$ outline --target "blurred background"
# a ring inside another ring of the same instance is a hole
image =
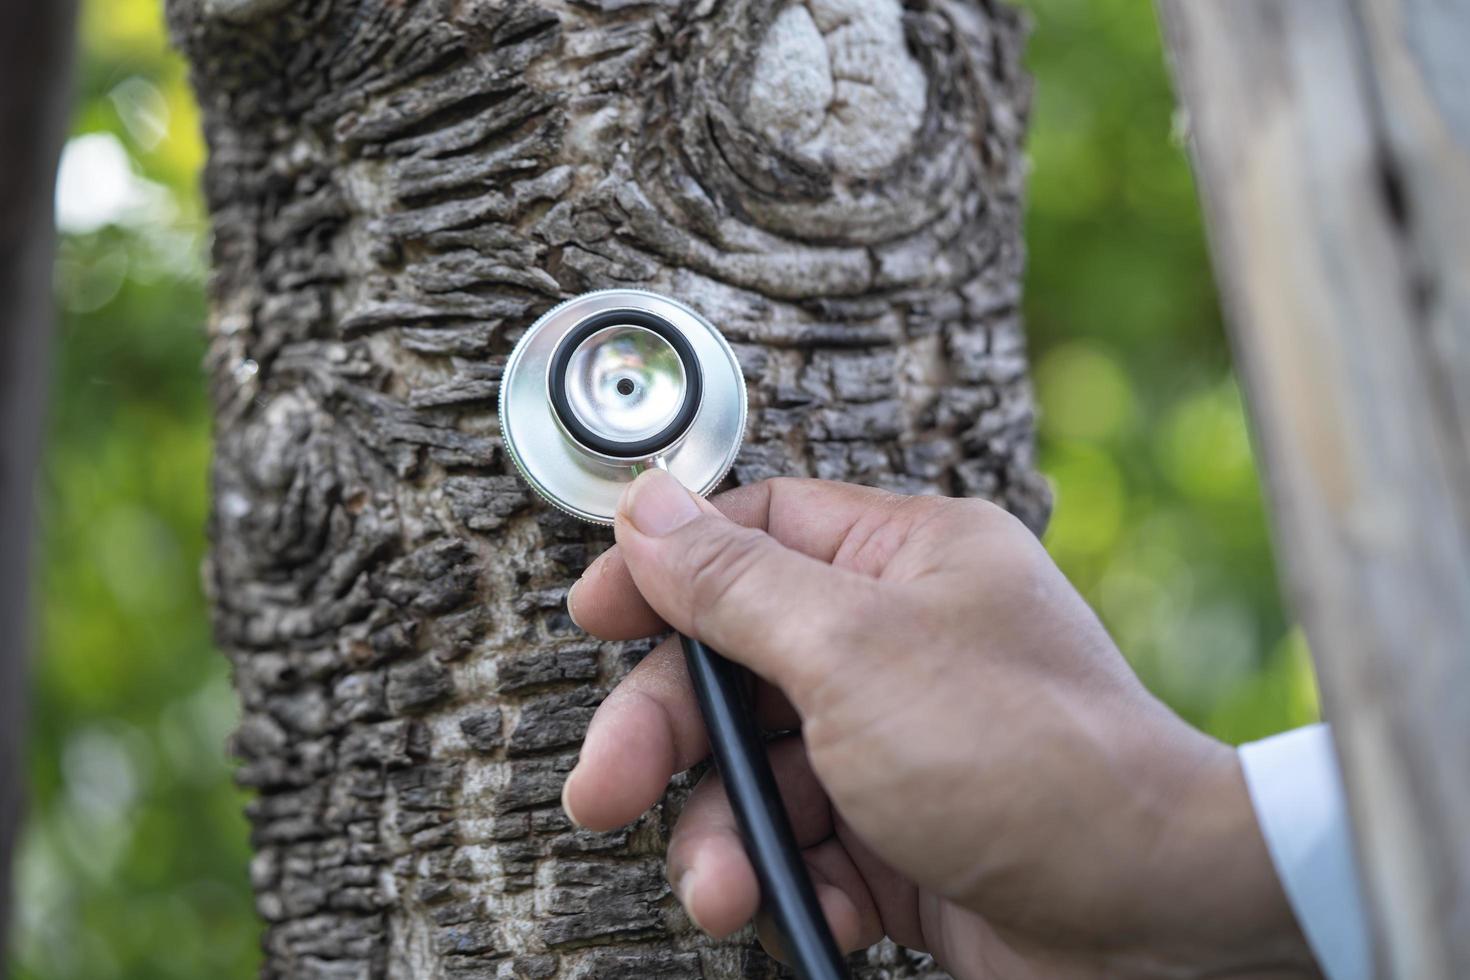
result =
[[[182,62],[168,47],[159,0],[84,0],[74,119],[58,178],[55,292],[60,318],[41,485],[29,758],[31,806],[17,855],[10,974],[19,980],[242,980],[255,974],[257,926],[248,890],[246,826],[223,747],[236,715],[224,659],[212,649],[199,572],[204,547],[210,421],[202,381],[206,225],[196,183],[204,152]],[[1316,720],[1316,696],[1304,642],[1282,611],[1239,390],[1232,375],[1195,198],[1151,4],[1130,0],[1027,0],[1035,26],[1028,59],[1035,78],[1026,311],[1042,414],[1042,465],[1058,496],[1047,546],[1097,609],[1150,687],[1189,720],[1234,743]]]

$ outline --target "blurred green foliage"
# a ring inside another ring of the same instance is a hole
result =
[[[57,294],[61,317],[40,499],[41,539],[31,741],[31,811],[17,866],[18,910],[10,968],[17,980],[192,980],[254,974],[258,929],[248,893],[246,828],[223,748],[236,714],[224,660],[212,649],[198,569],[203,558],[209,423],[201,376],[205,226],[195,182],[203,151],[181,62],[166,46],[159,0],[85,0],[74,136],[62,168]],[[1100,613],[1148,684],[1189,719],[1234,742],[1314,720],[1317,699],[1304,645],[1281,611],[1239,391],[1232,378],[1190,173],[1181,148],[1151,5],[1133,0],[1028,0],[1035,27],[1028,60],[1036,77],[1026,310],[1042,412],[1042,463],[1058,494],[1047,546]]]
[[[1317,719],[1317,699],[1306,646],[1282,610],[1241,397],[1231,369],[1199,211],[1152,5],[1131,0],[1025,0],[1034,25],[1027,61],[1036,79],[1027,228],[1029,256],[1025,309],[1041,413],[1041,465],[1056,490],[1056,509],[1045,541],[1054,557],[1095,607],[1148,685],[1184,716],[1230,742],[1249,740]]]

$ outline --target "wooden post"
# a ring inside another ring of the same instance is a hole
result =
[[[1160,0],[1181,98],[1187,110],[1216,264],[1269,485],[1278,547],[1294,606],[1310,638],[1351,801],[1359,853],[1377,932],[1380,974],[1415,980],[1470,977],[1470,67],[1470,5],[1423,0]]]
[[[41,3],[0,0],[0,133],[0,955],[4,952],[10,913],[10,849],[20,821],[24,788],[25,662],[30,649],[29,582],[35,463],[41,440],[47,354],[52,326],[51,270],[54,248],[53,190],[55,169],[67,122],[75,3],[71,0]]]

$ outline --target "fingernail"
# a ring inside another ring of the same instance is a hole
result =
[[[683,873],[679,878],[675,888],[676,896],[685,910],[688,916],[695,926],[703,931],[708,932],[698,920],[693,910],[693,889],[695,882],[695,872],[691,869]]]
[[[639,476],[624,493],[623,510],[636,529],[647,536],[659,537],[671,533],[699,516],[700,510],[693,496],[671,474],[654,468]]]
[[[572,808],[569,801],[569,790],[578,770],[574,767],[564,782],[561,793],[561,805],[564,811],[573,824],[582,829],[584,825],[577,817]]]
[[[568,591],[566,602],[567,613],[575,625],[580,629],[584,629],[577,615],[576,608],[575,595],[578,587],[583,579],[579,579],[572,584]]]

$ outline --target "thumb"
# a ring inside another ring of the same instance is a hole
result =
[[[786,547],[762,530],[737,525],[685,488],[668,472],[655,469],[643,473],[624,491],[614,523],[619,548],[639,590],[656,612],[675,629],[711,645],[725,656],[747,666],[797,700],[833,667],[839,652],[856,642],[875,602],[876,584],[872,579],[837,568]]]

